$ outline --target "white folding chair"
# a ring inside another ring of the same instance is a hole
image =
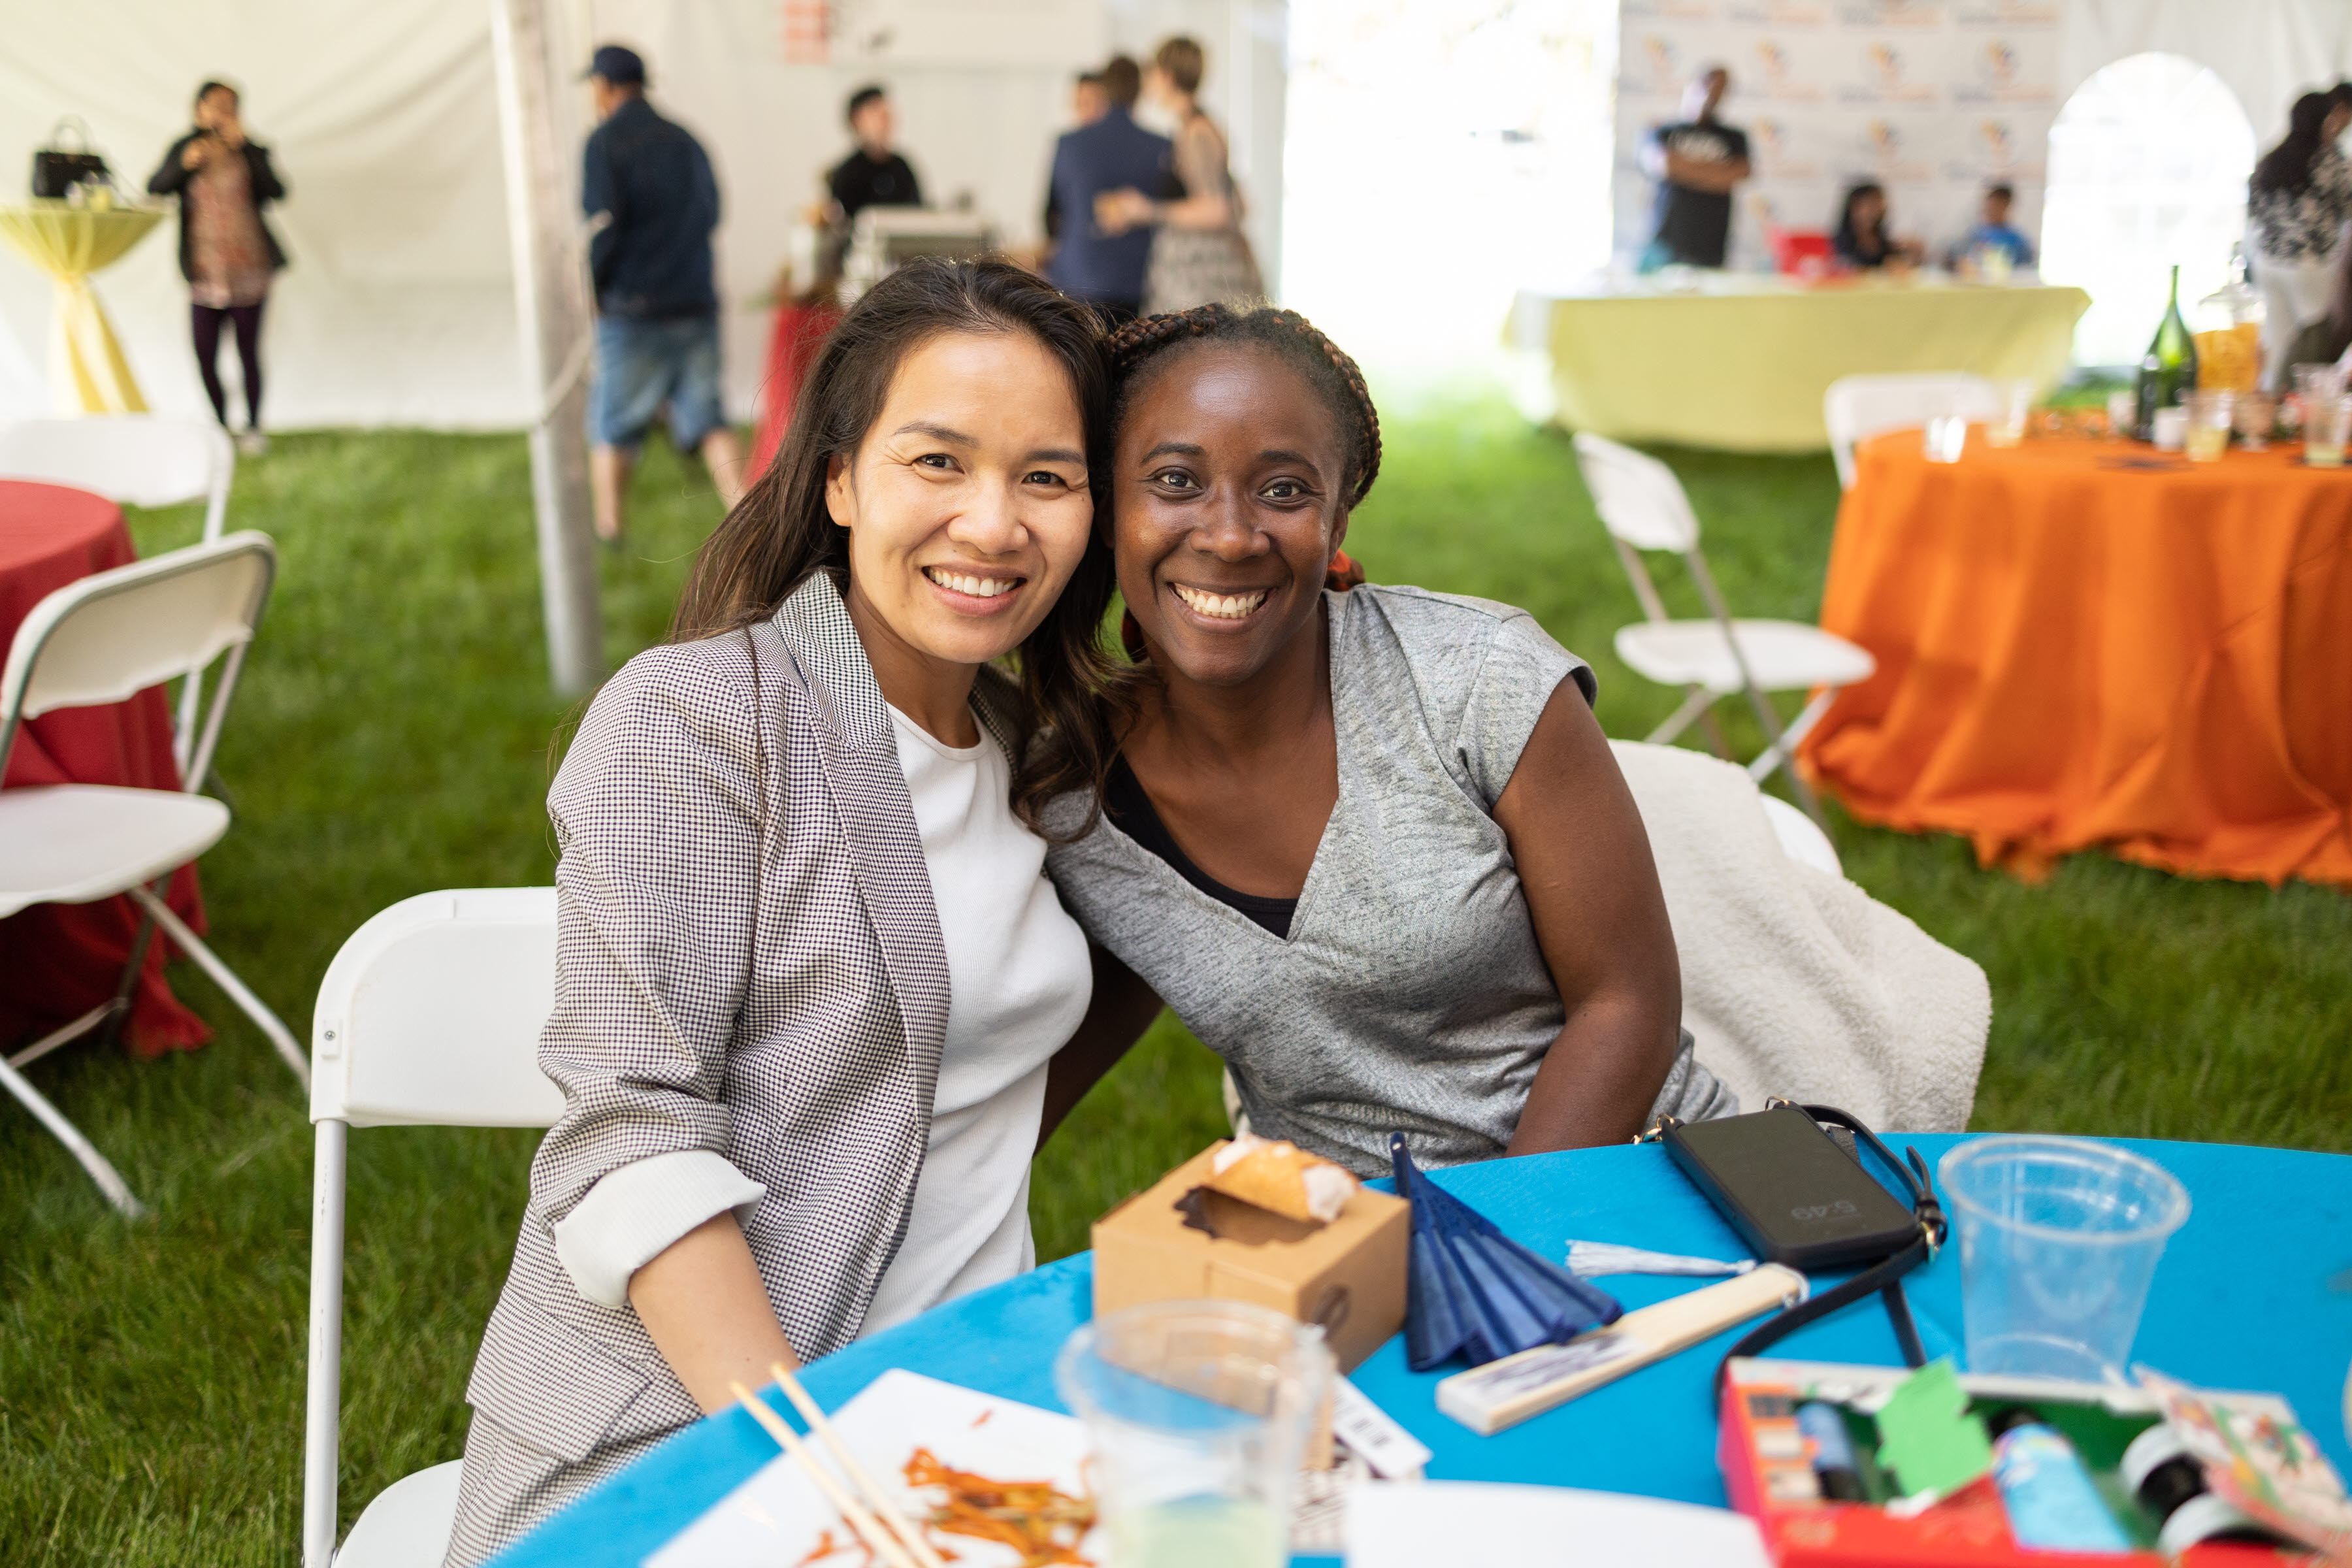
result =
[[[452,1460],[404,1477],[372,1500],[337,1550],[342,1285],[348,1134],[353,1126],[548,1127],[564,1110],[563,1092],[539,1069],[536,1045],[553,1002],[556,900],[552,887],[435,892],[407,899],[373,916],[347,940],[330,965],[319,995],[312,1034],[311,1118],[316,1126],[302,1548],[302,1568],[439,1568],[450,1540],[461,1464]]]
[[[79,418],[38,418],[0,422],[0,478],[40,480],[92,491],[120,504],[161,508],[203,499],[207,503],[203,539],[208,542],[222,537],[236,455],[230,436],[215,421],[146,415],[123,415]],[[183,688],[175,759],[185,773],[192,752],[201,683],[193,676]]]
[[[2000,390],[1988,378],[1963,373],[1853,374],[1833,381],[1824,395],[1823,416],[1842,489],[1850,489],[1855,478],[1854,449],[1859,441],[1888,430],[1926,424],[1931,417],[1956,414],[1971,420],[1994,420],[2002,414]]]
[[[174,678],[194,679],[218,658],[223,673],[202,721],[186,780],[201,779],[215,752],[242,664],[275,576],[276,551],[266,534],[246,531],[83,578],[43,598],[18,627],[0,678],[0,769],[24,721],[55,710],[116,702]],[[41,902],[80,903],[128,894],[143,914],[118,996],[10,1057],[4,1081],[71,1150],[120,1211],[142,1212],[121,1179],[14,1070],[116,1017],[130,1004],[152,925],[158,926],[258,1026],[306,1085],[309,1067],[289,1029],[160,897],[172,873],[200,857],[225,835],[231,817],[226,805],[195,793],[193,781],[180,791],[70,784],[0,791],[0,918]]]
[[[1747,768],[1759,783],[1786,763],[1839,689],[1871,676],[1875,661],[1865,649],[1816,626],[1783,620],[1732,619],[1699,547],[1699,525],[1680,482],[1664,462],[1589,432],[1574,437],[1583,477],[1647,618],[1615,633],[1614,648],[1628,667],[1648,679],[1685,689],[1685,701],[1644,741],[1668,743],[1722,698],[1745,689],[1769,740],[1766,748]],[[1640,554],[1644,551],[1672,552],[1683,560],[1712,619],[1671,619]],[[1783,729],[1767,692],[1816,689],[1816,694],[1794,722]],[[1793,767],[1789,779],[1807,814],[1826,826],[1813,793]]]

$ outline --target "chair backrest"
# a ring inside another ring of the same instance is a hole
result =
[[[1698,543],[1699,526],[1686,495],[1672,469],[1659,460],[1602,437],[1584,431],[1573,437],[1580,468],[1601,520],[1612,537],[1635,549],[1688,553]]]
[[[36,605],[18,627],[0,674],[0,764],[20,721],[57,709],[113,703],[170,679],[200,672],[225,652],[238,651],[252,638],[274,579],[277,553],[268,535],[247,531],[90,575],[55,591]],[[234,679],[226,675],[215,696],[207,732],[215,737]]]
[[[1885,431],[1925,424],[1937,416],[1958,415],[1970,419],[1992,419],[2000,416],[2000,394],[1993,382],[1982,376],[1959,373],[1849,375],[1832,382],[1824,395],[1823,415],[1842,489],[1850,489],[1854,478],[1854,448],[1859,442]]]
[[[405,899],[373,916],[346,941],[330,965],[319,994],[312,1035],[311,1118],[356,1125],[549,1126],[564,1109],[563,1092],[539,1069],[536,1046],[553,1005],[557,896],[552,887],[439,891]]]
[[[235,466],[235,449],[227,434],[215,421],[142,415],[0,421],[0,478],[39,479],[92,491],[117,502],[149,507],[173,505],[201,499],[207,501],[205,539],[220,538]]]

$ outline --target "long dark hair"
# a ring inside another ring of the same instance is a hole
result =
[[[669,632],[672,642],[716,637],[767,617],[811,575],[824,571],[845,591],[849,580],[848,534],[831,521],[824,493],[832,458],[852,459],[880,414],[899,365],[911,350],[943,332],[1019,333],[1034,341],[1061,363],[1081,411],[1091,468],[1098,468],[1108,425],[1108,384],[1097,314],[1024,269],[1001,261],[918,260],[889,273],[859,300],[832,331],[797,401],[791,426],[772,463],[702,545]],[[1014,661],[1028,728],[1087,730],[1093,691],[1111,668],[1101,628],[1114,586],[1107,509],[1098,508],[1087,551],[1060,597],[1017,650]],[[1014,761],[1014,808],[1032,827],[1055,786],[1029,763],[1025,742]]]
[[[2333,92],[2309,92],[2299,97],[2290,111],[2288,131],[2281,142],[2257,163],[2249,180],[2252,192],[2297,194],[2309,187],[2311,163],[2321,149],[2323,125],[2337,101]]]
[[[1265,350],[1297,373],[1328,412],[1342,439],[1344,466],[1339,489],[1349,512],[1366,498],[1379,474],[1382,448],[1378,412],[1357,362],[1296,310],[1262,308],[1238,311],[1214,302],[1196,309],[1143,318],[1117,330],[1104,342],[1111,378],[1112,425],[1096,476],[1098,528],[1113,523],[1108,458],[1128,409],[1141,388],[1184,350],[1202,345],[1248,346]],[[1094,699],[1079,715],[1059,721],[1040,748],[1035,770],[1055,792],[1083,789],[1091,795],[1089,811],[1077,837],[1090,831],[1100,805],[1103,785],[1119,745],[1158,678],[1141,658],[1139,638],[1128,637],[1129,663],[1105,665],[1095,683]],[[1360,571],[1339,553],[1327,584],[1337,588],[1362,580]]]
[[[1882,254],[1893,249],[1886,234],[1886,216],[1884,207],[1868,237],[1874,250],[1867,253],[1863,249],[1861,231],[1856,227],[1854,208],[1864,195],[1875,195],[1884,202],[1885,189],[1875,181],[1865,181],[1854,184],[1845,193],[1833,241],[1834,248],[1841,253],[1860,256],[1866,254]]]

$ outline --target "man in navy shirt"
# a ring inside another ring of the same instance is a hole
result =
[[[1172,165],[1170,140],[1139,128],[1130,115],[1140,89],[1140,69],[1130,58],[1114,58],[1100,75],[1107,105],[1100,118],[1060,136],[1055,152],[1048,203],[1048,223],[1059,228],[1047,274],[1064,292],[1098,305],[1115,325],[1133,318],[1140,310],[1150,251],[1151,230],[1142,227],[1112,237],[1094,223],[1095,197],[1101,193],[1128,187],[1156,193],[1167,187]]]
[[[634,51],[610,44],[596,49],[589,72],[600,123],[585,142],[582,205],[593,228],[589,258],[596,293],[596,374],[590,399],[591,472],[597,532],[610,544],[621,538],[626,483],[646,432],[666,405],[671,438],[680,449],[700,453],[724,505],[731,509],[742,489],[743,457],[721,404],[719,318],[710,236],[720,216],[718,188],[706,153],[691,134],[656,113],[646,100],[645,63]]]

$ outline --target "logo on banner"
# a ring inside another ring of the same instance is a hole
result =
[[[2056,27],[2059,23],[2059,9],[2055,0],[1962,0],[1952,7],[1952,21],[1959,26],[1996,26],[2016,28]]]
[[[1848,26],[1895,27],[1913,26],[1932,27],[1940,25],[1945,8],[1940,0],[1860,0],[1840,6],[1839,20]]]
[[[1754,52],[1764,84],[1764,95],[1769,101],[1790,103],[1821,101],[1823,96],[1820,87],[1796,79],[1789,51],[1779,41],[1766,39],[1756,42]]]
[[[1876,177],[1885,182],[1924,181],[1931,173],[1926,163],[1905,155],[1905,137],[1901,129],[1886,120],[1874,118],[1866,122],[1864,132],[1871,163]]]
[[[1967,145],[1969,157],[1948,160],[1944,177],[1959,182],[1982,182],[1995,179],[2037,181],[2044,177],[2045,165],[2022,155],[2028,153],[2013,126],[2007,121],[1987,117],[1972,126]]]
[[[1884,40],[1870,43],[1863,51],[1863,79],[1840,89],[1840,100],[1847,103],[1930,104],[1937,100],[1936,89],[1913,79],[1903,52]]]
[[[1819,177],[1820,170],[1816,161],[1794,156],[1789,127],[1781,120],[1768,118],[1756,121],[1749,127],[1751,142],[1759,172],[1769,179],[1808,179]]]
[[[2053,89],[2048,84],[2026,81],[2021,53],[2006,39],[1993,37],[1975,50],[1971,80],[1956,83],[1952,90],[1955,102],[1968,103],[2046,104],[2053,99]]]
[[[1819,0],[1734,0],[1727,10],[1727,20],[1736,23],[1814,28],[1826,26],[1830,19],[1829,7]]]
[[[1703,0],[1623,0],[1622,16],[1629,18],[1683,23],[1710,23],[1716,20],[1716,7]]]
[[[1646,34],[1642,38],[1635,57],[1638,89],[1670,98],[1679,94],[1683,87],[1678,68],[1678,52],[1671,40],[1658,34]]]

